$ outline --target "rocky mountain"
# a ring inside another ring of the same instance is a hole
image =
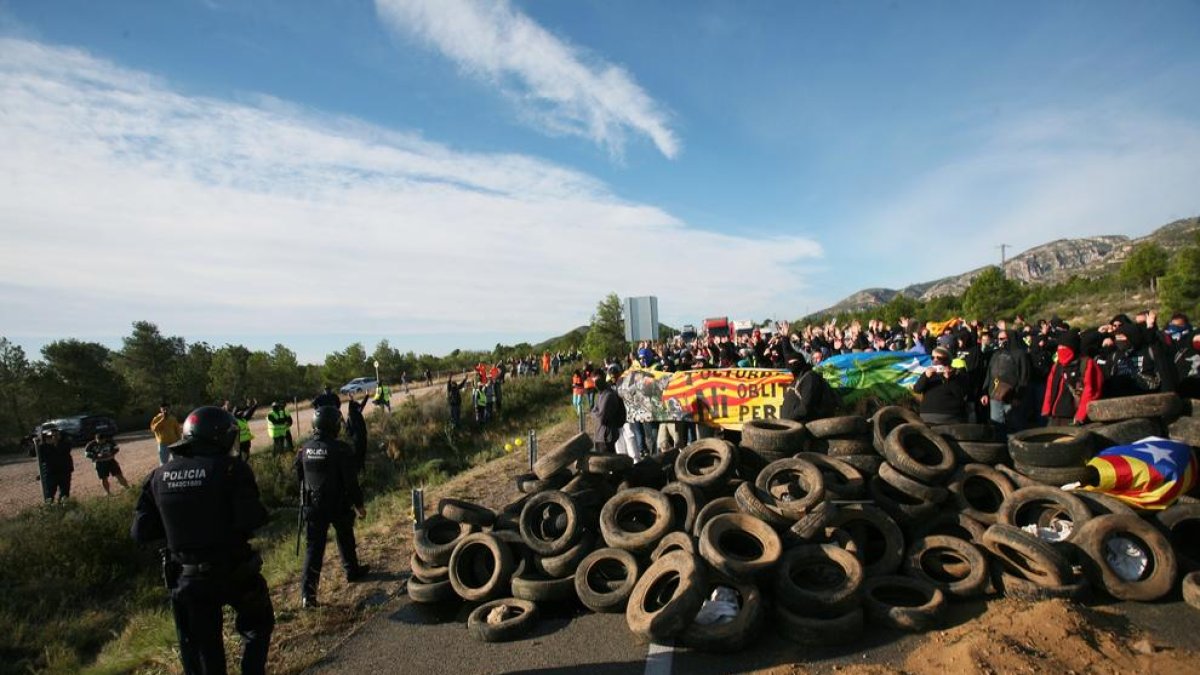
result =
[[[1141,238],[1132,238],[1120,235],[1109,235],[1057,240],[1031,248],[1007,260],[1004,269],[1008,277],[1029,284],[1055,283],[1074,276],[1098,276],[1116,270],[1137,244],[1148,241],[1156,243],[1169,251],[1191,243],[1194,232],[1200,230],[1200,216],[1172,222]],[[924,300],[940,296],[963,294],[974,278],[987,267],[982,267],[958,275],[910,285],[900,289],[871,288],[858,291],[830,307],[815,313],[821,315],[863,310],[884,304],[898,295]]]

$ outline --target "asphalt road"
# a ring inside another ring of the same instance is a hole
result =
[[[541,617],[535,629],[524,639],[507,643],[481,643],[470,637],[465,620],[475,604],[455,603],[444,606],[419,605],[401,594],[384,612],[369,622],[309,671],[315,673],[351,673],[398,672],[423,674],[562,673],[586,671],[589,675],[642,672],[648,675],[712,675],[780,670],[788,672],[793,664],[814,672],[828,672],[850,665],[902,666],[907,655],[925,636],[869,626],[861,639],[848,647],[802,648],[776,635],[769,617],[756,641],[740,654],[718,655],[639,643],[627,629],[624,614],[593,614],[579,605],[540,607]],[[1148,632],[1159,644],[1200,651],[1200,613],[1177,599],[1158,603],[1113,603],[1132,629]],[[985,601],[951,603],[944,629],[964,624],[985,613]]]

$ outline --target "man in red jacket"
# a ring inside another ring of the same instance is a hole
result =
[[[1082,425],[1087,417],[1087,409],[1090,402],[1100,398],[1103,376],[1093,359],[1080,353],[1080,335],[1073,330],[1064,336],[1056,350],[1056,358],[1047,379],[1045,396],[1041,415],[1048,417],[1052,426]]]

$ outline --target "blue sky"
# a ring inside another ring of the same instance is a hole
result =
[[[151,320],[172,335],[265,348],[282,341],[310,360],[357,340],[437,353],[555,335],[586,322],[603,295],[658,295],[662,320],[677,325],[712,315],[793,317],[822,308],[863,287],[898,287],[994,262],[1000,242],[1019,250],[1065,236],[1139,234],[1200,211],[1200,10],[1198,2],[722,2],[371,0],[300,0],[115,2],[0,0],[0,261],[0,333],[35,351],[47,339],[70,336],[116,343],[134,320]]]

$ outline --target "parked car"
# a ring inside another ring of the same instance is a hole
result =
[[[114,419],[105,415],[87,414],[45,421],[34,428],[34,436],[39,435],[43,429],[52,426],[58,429],[62,435],[70,441],[73,446],[83,446],[97,434],[114,435],[119,431]]]
[[[355,395],[361,393],[365,393],[372,396],[377,389],[378,383],[375,377],[360,377],[352,380],[340,388],[339,392],[344,395]]]

